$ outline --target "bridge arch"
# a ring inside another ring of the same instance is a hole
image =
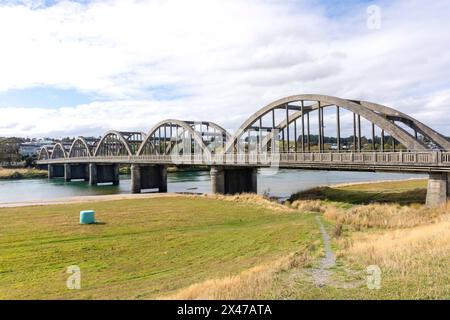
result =
[[[92,157],[91,150],[94,146],[90,145],[84,137],[77,137],[73,142],[68,153],[68,158],[85,157]]]
[[[439,147],[444,150],[450,150],[450,141],[444,136],[418,120],[408,115],[390,107],[383,105],[371,102],[365,101],[358,101],[356,102],[372,110],[381,114],[387,118],[394,121],[400,121],[413,130],[421,134]]]
[[[61,143],[56,143],[53,148],[52,152],[50,156],[50,159],[62,159],[67,158],[67,153],[65,149],[65,146]]]
[[[105,133],[98,143],[97,147],[95,148],[94,155],[95,157],[102,156],[131,156],[136,154],[139,147],[142,142],[145,138],[145,134],[141,132],[127,132],[111,130]]]
[[[288,144],[289,147],[289,128],[286,130],[286,127],[299,118],[305,115],[309,115],[310,112],[317,110],[322,113],[322,121],[319,127],[323,127],[323,109],[327,107],[334,106],[345,109],[360,117],[364,118],[373,124],[385,131],[405,146],[408,150],[424,150],[429,149],[425,144],[414,137],[401,127],[396,124],[384,114],[377,112],[376,108],[367,103],[363,104],[356,101],[352,101],[330,96],[309,94],[305,94],[286,97],[273,102],[262,108],[246,120],[229,140],[226,148],[227,152],[236,152],[240,141],[245,133],[254,130],[262,132],[262,118],[272,112],[272,123],[267,129],[271,132],[264,137],[260,136],[261,143],[267,143],[275,133],[281,131],[282,133],[287,132]],[[275,110],[280,109],[286,110],[286,117],[279,123],[275,125]],[[300,106],[291,104],[300,102]],[[321,129],[322,133],[323,140],[323,129]]]
[[[51,151],[49,150],[47,146],[42,146],[40,150],[38,156],[38,160],[46,160],[50,159],[51,155]]]
[[[206,132],[202,132],[201,126],[204,126],[208,128],[212,128],[222,136],[225,136],[225,140],[229,136],[225,129],[212,122],[201,122],[185,121],[173,119],[167,119],[156,124],[148,133],[145,139],[138,150],[137,155],[171,154],[175,148],[178,155],[181,150],[183,154],[192,153],[192,148],[198,148],[198,153],[203,153],[210,156],[212,153],[206,142],[207,137]],[[200,130],[196,130],[196,126],[200,126]],[[222,147],[226,146],[223,142]]]

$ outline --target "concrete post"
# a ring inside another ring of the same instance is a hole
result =
[[[71,180],[71,168],[70,164],[66,163],[65,165],[64,163],[64,179],[66,182],[70,182]]]
[[[134,193],[140,193],[141,191],[141,169],[139,165],[133,164],[131,166],[131,192]]]
[[[437,207],[446,203],[449,193],[449,181],[447,173],[429,173],[428,186],[426,200],[426,207]]]
[[[119,185],[120,181],[119,164],[114,164],[113,167],[113,185]]]
[[[49,163],[48,168],[48,179],[52,179],[54,176],[54,169],[53,165],[50,165]]]
[[[250,188],[249,192],[253,193],[257,193],[257,168],[251,168],[250,176]]]
[[[84,181],[90,181],[90,168],[89,164],[85,164],[84,167],[84,172],[85,170],[84,177]]]
[[[211,181],[212,189],[212,193],[217,194],[225,194],[225,171],[223,167],[212,166],[210,170]]]
[[[89,183],[92,187],[93,186],[97,185],[97,165],[94,163],[90,163],[89,166]]]
[[[159,179],[160,177],[159,184],[159,192],[167,192],[167,170],[166,166],[160,166],[159,171]]]

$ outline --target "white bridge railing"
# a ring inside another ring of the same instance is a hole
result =
[[[354,164],[368,164],[389,165],[396,166],[400,165],[417,166],[445,166],[450,167],[450,152],[434,151],[423,151],[419,152],[340,152],[318,153],[249,153],[217,154],[212,155],[204,154],[176,155],[153,155],[131,156],[109,156],[66,158],[39,160],[37,164],[60,163],[84,163],[88,162],[103,163],[136,163],[204,165],[244,165],[267,166],[295,165],[308,164],[341,164],[345,165]]]

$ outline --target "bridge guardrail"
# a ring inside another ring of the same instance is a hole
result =
[[[292,152],[280,153],[258,153],[254,152],[246,153],[229,153],[225,154],[221,153],[209,155],[204,154],[174,155],[153,155],[131,156],[109,156],[62,158],[41,160],[36,163],[41,164],[86,163],[126,163],[131,164],[135,163],[174,164],[197,165],[252,165],[259,166],[291,164],[375,164],[383,165],[434,166],[450,166],[450,152],[432,151],[429,152],[424,151],[420,152],[348,152],[340,153],[336,152],[320,153],[296,153]]]

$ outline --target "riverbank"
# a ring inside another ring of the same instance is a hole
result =
[[[48,174],[46,170],[40,170],[32,168],[16,168],[12,169],[6,168],[0,168],[0,179],[4,180],[8,180],[31,179],[38,179],[47,178]]]
[[[132,195],[108,196],[98,202],[96,197],[82,198],[70,203],[0,209],[0,261],[0,298],[59,299],[213,299],[450,299],[450,285],[448,269],[450,257],[450,207],[428,209],[417,203],[406,204],[388,203],[357,204],[351,199],[319,199],[311,200],[299,199],[283,205],[268,200],[256,195],[214,196],[144,194]],[[416,185],[409,181],[338,186],[352,192],[359,190],[381,190],[389,194],[415,190]],[[82,274],[80,290],[67,290],[66,285],[67,275],[66,270],[69,265],[79,265]],[[79,210],[95,209],[98,225],[78,225]],[[372,270],[380,279],[368,278],[368,270]]]

